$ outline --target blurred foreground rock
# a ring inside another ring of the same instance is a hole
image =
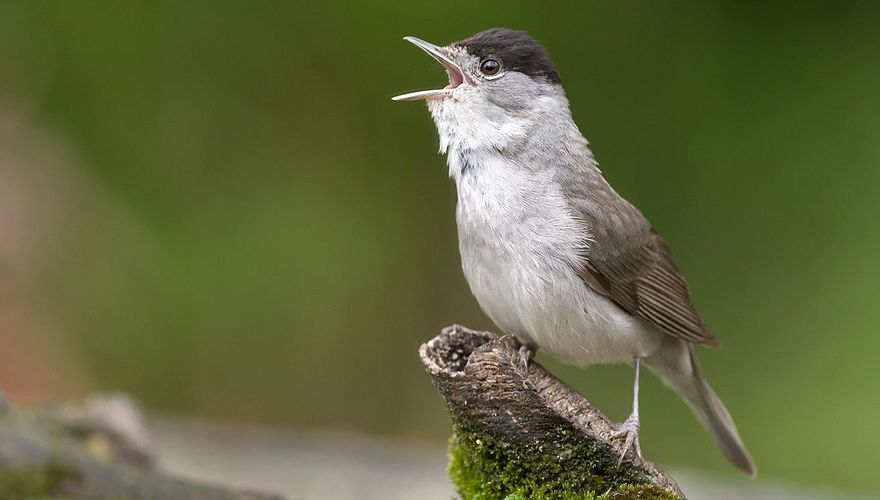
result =
[[[186,498],[217,500],[236,499],[269,499],[278,497],[203,484],[174,476],[155,468],[140,413],[131,401],[123,397],[93,397],[81,405],[66,405],[36,410],[16,409],[0,396],[0,499],[32,498],[123,499]]]

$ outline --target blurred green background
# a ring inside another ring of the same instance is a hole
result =
[[[665,235],[691,285],[697,306],[725,347],[701,353],[706,373],[732,412],[764,476],[880,493],[873,469],[880,443],[880,374],[875,363],[880,347],[880,191],[880,4],[869,2],[580,2],[447,2],[2,2],[0,8],[0,386],[20,402],[73,397],[95,390],[126,390],[154,409],[311,428],[347,429],[442,442],[448,433],[447,416],[417,357],[418,346],[451,322],[493,328],[477,307],[460,272],[453,213],[455,196],[429,115],[422,104],[390,102],[391,95],[441,84],[444,70],[400,37],[412,34],[441,45],[496,25],[524,29],[546,44],[558,65],[577,120],[612,184],[643,211]],[[732,474],[683,404],[650,376],[642,384],[643,449],[660,464],[706,468]],[[572,368],[538,357],[618,421],[628,415],[631,378],[629,367]]]

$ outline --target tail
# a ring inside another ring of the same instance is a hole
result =
[[[730,414],[703,376],[692,344],[678,339],[665,339],[664,345],[657,354],[644,359],[645,364],[668,386],[681,396],[690,407],[698,420],[709,433],[722,454],[735,466],[753,479],[757,474],[757,468],[751,456],[742,441]]]

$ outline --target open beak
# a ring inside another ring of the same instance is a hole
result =
[[[443,89],[428,90],[409,93],[393,97],[392,100],[397,101],[408,101],[442,97],[449,95],[460,85],[465,83],[473,85],[473,82],[456,63],[445,54],[442,48],[430,43],[414,37],[408,36],[403,39],[409,41],[423,50],[443,65],[447,72],[449,77],[449,84]]]

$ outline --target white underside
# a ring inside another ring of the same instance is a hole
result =
[[[459,86],[448,99],[429,101],[428,105],[438,128],[441,152],[447,155],[450,175],[456,182],[458,195],[457,218],[463,271],[473,293],[485,313],[505,332],[545,350],[562,361],[581,366],[596,363],[629,362],[633,356],[647,356],[657,351],[664,335],[588,287],[576,273],[589,253],[591,230],[571,210],[556,180],[540,161],[531,165],[520,164],[504,152],[547,130],[547,120],[520,113],[500,114],[498,109],[470,94],[476,91],[468,86]],[[568,117],[566,100],[560,96],[538,98],[534,105],[551,115]]]
[[[471,156],[465,159],[471,165],[465,174],[455,175],[462,158],[450,153],[450,168],[457,182],[458,192],[457,218],[463,270],[472,291],[484,311],[505,332],[547,351],[562,361],[580,366],[596,363],[628,362],[635,356],[646,356],[658,350],[662,335],[646,323],[625,312],[615,304],[586,286],[576,272],[589,245],[589,229],[570,212],[562,195],[550,179],[544,179],[532,172],[526,173],[507,163],[501,155]]]

